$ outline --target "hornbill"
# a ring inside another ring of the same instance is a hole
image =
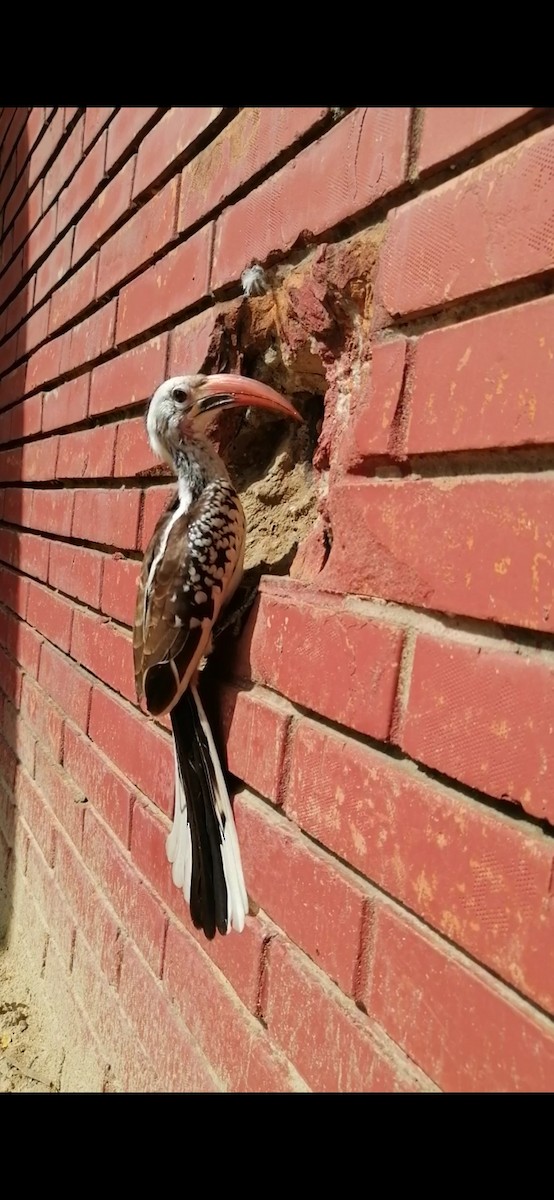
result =
[[[138,588],[133,644],[137,694],[152,716],[171,715],[175,765],[175,800],[173,826],[165,844],[174,882],[183,891],[193,922],[209,938],[243,928],[248,904],[233,813],[214,741],[197,689],[199,665],[212,648],[212,631],[224,605],[230,600],[242,576],[245,540],[245,516],[224,464],[204,432],[214,410],[234,406],[258,406],[300,420],[299,414],[289,401],[262,383],[240,375],[178,376],[165,381],[154,394],[147,410],[147,434],[154,453],[171,465],[179,484],[174,498],[159,520],[145,554]]]

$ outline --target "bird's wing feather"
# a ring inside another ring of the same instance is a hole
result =
[[[229,483],[218,480],[206,487],[199,499],[186,510],[174,505],[168,509],[157,526],[146,554],[139,584],[133,644],[138,695],[145,693],[148,708],[155,715],[167,711],[178,695],[185,677],[190,675],[200,658],[242,555],[244,538],[244,518],[238,497]]]

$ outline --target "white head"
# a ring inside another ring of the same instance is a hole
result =
[[[290,401],[260,382],[243,376],[218,374],[210,376],[202,375],[176,376],[167,380],[156,390],[149,404],[146,421],[148,437],[153,452],[173,466],[175,462],[175,455],[184,444],[202,440],[205,427],[214,410],[225,407],[248,406],[258,406],[300,420],[300,416]]]

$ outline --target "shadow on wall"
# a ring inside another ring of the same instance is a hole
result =
[[[31,667],[30,648],[25,626],[28,580],[22,573],[24,554],[21,537],[25,524],[26,493],[20,482],[22,449],[25,439],[40,431],[41,393],[25,400],[27,361],[31,333],[28,320],[32,311],[34,276],[30,274],[29,236],[30,150],[26,108],[3,109],[0,119],[0,204],[2,216],[0,254],[0,449],[4,466],[0,486],[0,923],[0,945],[6,945],[13,911],[16,865],[21,878],[23,873],[26,845],[24,833],[16,821],[18,798],[31,788],[34,769],[34,741],[18,723],[25,663],[35,674],[38,669],[38,644],[33,646]]]

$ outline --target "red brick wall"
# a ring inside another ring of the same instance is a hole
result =
[[[12,920],[57,1011],[72,1023],[89,1078],[97,1088],[272,1090],[553,1090],[554,1080],[553,766],[554,762],[553,554],[554,328],[554,113],[538,109],[173,109],[4,109],[0,112],[2,239],[0,270],[0,828],[1,868],[13,897]],[[167,374],[201,369],[218,305],[241,295],[240,274],[250,262],[295,263],[316,241],[337,243],[367,230],[377,250],[363,340],[351,353],[352,373],[328,389],[320,455],[330,553],[325,562],[320,521],[288,580],[267,578],[220,695],[230,769],[244,782],[235,806],[248,887],[261,910],[242,934],[209,944],[197,936],[171,879],[163,848],[173,801],[168,732],[137,713],[129,637],[139,556],[167,490],[137,476],[152,463],[137,408]]]

